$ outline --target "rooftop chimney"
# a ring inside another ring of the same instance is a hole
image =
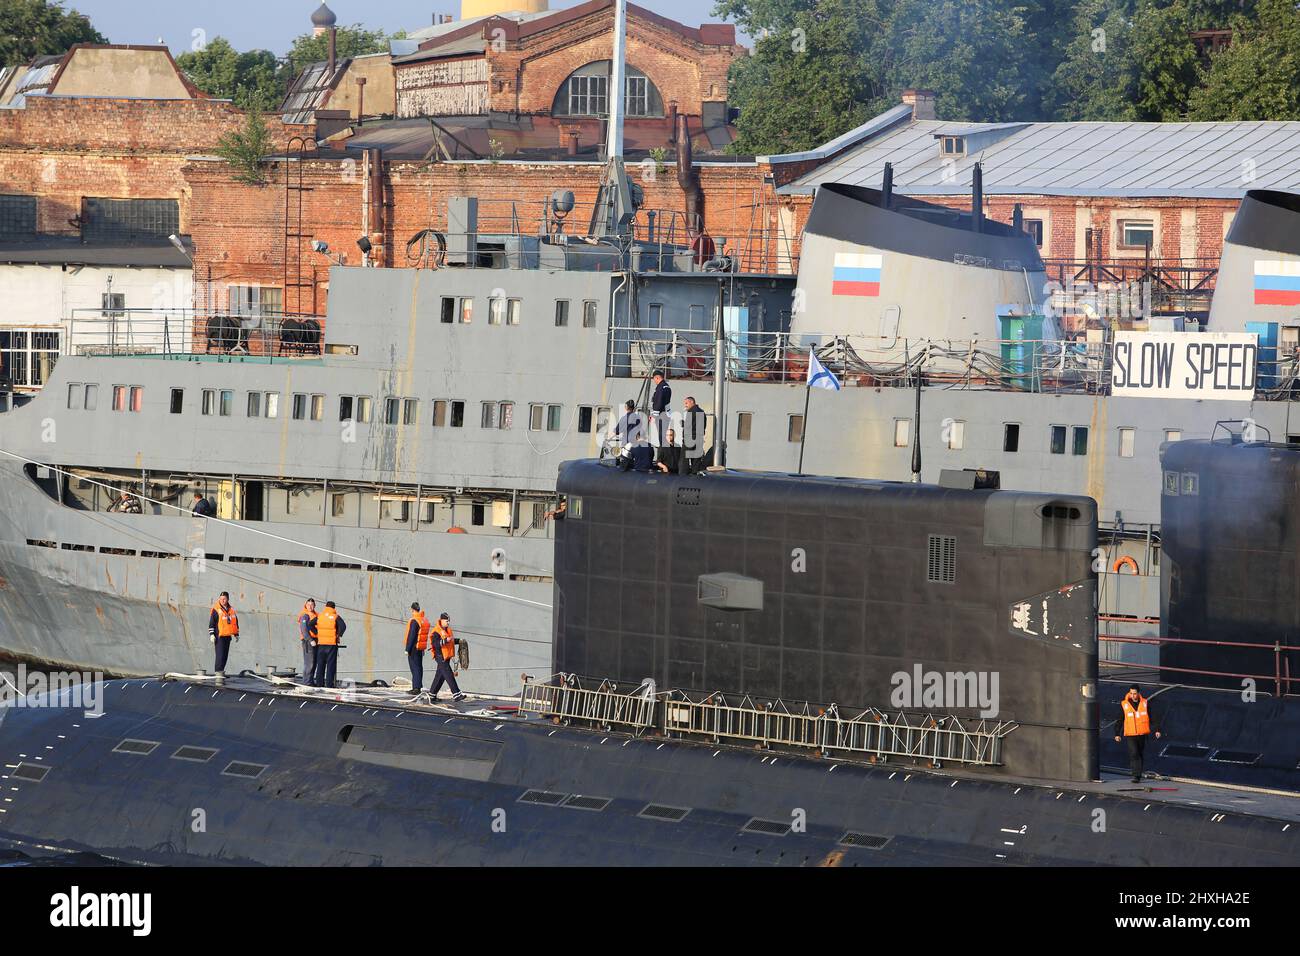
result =
[[[935,108],[935,93],[930,90],[908,88],[901,93],[901,103],[912,107],[912,117],[913,121],[936,119]]]

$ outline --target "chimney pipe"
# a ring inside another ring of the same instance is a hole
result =
[[[358,111],[357,118],[359,124],[364,118],[364,93],[366,82],[366,78],[362,76],[357,76],[356,81],[358,88]]]
[[[1024,219],[1023,210],[1021,204],[1016,203],[1013,208],[1013,214],[1012,225],[1015,230],[1019,232],[1024,232]]]
[[[328,73],[331,78],[336,67],[337,39],[337,27],[332,25],[329,29],[328,54]]]
[[[884,166],[882,188],[882,208],[886,210],[890,209],[892,204],[893,178],[893,170],[892,163],[886,162]]]
[[[972,180],[972,205],[971,209],[972,225],[972,231],[978,233],[983,232],[983,218],[982,207],[983,203],[982,168],[980,163],[976,162],[973,167]]]
[[[677,116],[676,142],[677,174],[678,181],[685,194],[687,230],[690,236],[704,233],[704,199],[698,171],[693,164],[692,146],[688,126],[688,117],[680,112]]]

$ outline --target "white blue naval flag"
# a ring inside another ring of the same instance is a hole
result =
[[[841,384],[834,374],[825,368],[810,347],[807,380],[807,386],[811,388],[815,387],[830,390],[840,390]]]

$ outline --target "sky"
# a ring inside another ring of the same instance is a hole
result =
[[[311,29],[310,16],[321,0],[65,0],[64,6],[87,15],[97,29],[113,43],[156,43],[160,38],[178,55],[204,38],[225,37],[238,50],[261,48],[280,54],[286,53],[295,37]],[[435,13],[459,15],[459,0],[327,0],[342,26],[360,23],[369,29],[410,30],[431,24]],[[710,21],[711,0],[638,0],[638,5],[691,26]],[[551,9],[571,7],[583,0],[550,0]]]

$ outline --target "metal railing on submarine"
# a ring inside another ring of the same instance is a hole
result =
[[[584,686],[577,675],[559,674],[551,681],[540,683],[525,675],[518,712],[638,736],[649,733],[727,744],[789,748],[827,757],[840,756],[879,764],[893,758],[977,766],[996,766],[1002,764],[1002,742],[1018,726],[1015,722],[983,719],[969,724],[954,715],[918,715],[868,709],[846,718],[835,704],[815,709],[808,703],[793,711],[783,702],[760,703],[747,696],[734,703],[718,692],[696,701],[682,691],[657,692],[651,680],[629,693],[606,679],[593,688]]]

